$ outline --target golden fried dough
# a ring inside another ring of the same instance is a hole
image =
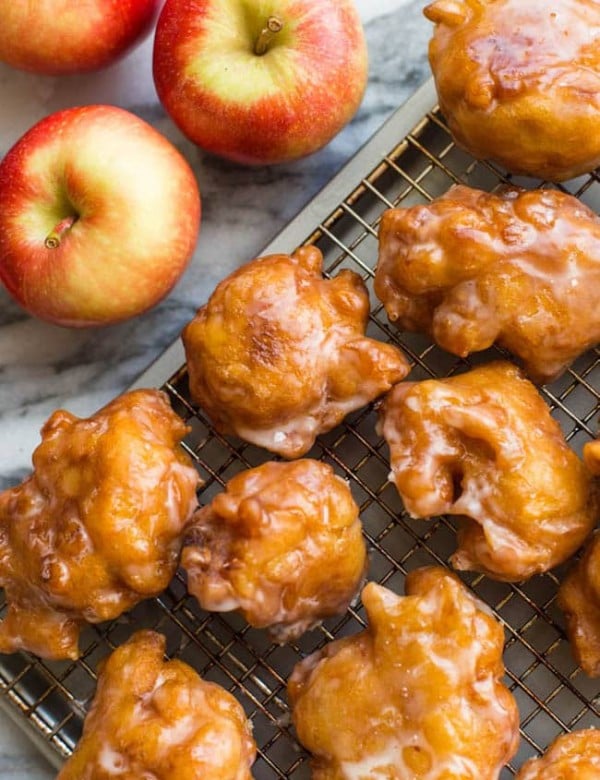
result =
[[[519,356],[532,380],[543,383],[556,377],[580,354],[600,341],[600,218],[574,197],[552,190],[525,191],[509,189],[500,194],[490,194],[463,186],[456,186],[430,204],[385,211],[379,231],[379,257],[375,280],[375,292],[384,304],[389,318],[401,329],[426,332],[445,350],[463,357],[497,343]]]
[[[372,401],[409,373],[409,365],[398,348],[364,337],[369,308],[368,294],[360,276],[346,269],[329,281],[321,276],[322,256],[317,248],[305,246],[291,255],[272,255],[248,263],[219,284],[207,303],[183,332],[192,399],[206,411],[219,431],[232,434],[289,458],[302,456],[311,448],[316,436],[333,428],[350,412]]]
[[[357,506],[345,481],[336,476],[329,464],[305,459],[292,462],[270,462],[238,474],[227,483],[226,490],[197,512],[184,544],[182,563],[188,574],[188,589],[204,609],[215,611],[241,610],[247,621],[255,627],[267,627],[275,641],[282,642],[294,639],[325,618],[343,612],[359,589],[367,565],[366,550]]]
[[[583,556],[568,573],[559,590],[557,600],[558,606],[564,611],[567,627],[567,632],[576,661],[586,674],[592,677],[600,677],[600,534],[596,533],[586,547]]]
[[[542,757],[527,761],[516,775],[515,780],[598,780],[600,776],[600,731],[592,728],[562,735],[556,738]]]
[[[504,638],[502,627],[483,604],[473,598],[456,577],[440,567],[422,567],[407,576],[405,598],[371,582],[361,592],[370,627],[358,634],[335,641],[297,664],[287,685],[298,739],[312,754],[312,780],[364,780],[371,778],[401,780],[497,780],[502,766],[515,755],[518,743],[518,713],[515,699],[501,681],[504,670],[502,655]]]
[[[600,476],[600,440],[586,443],[583,449],[583,457],[587,467],[593,475]]]
[[[112,653],[101,669],[96,694],[84,723],[83,734],[73,754],[59,774],[57,780],[107,780],[114,777],[127,780],[251,780],[250,768],[255,758],[256,747],[251,735],[251,727],[241,706],[232,695],[218,685],[201,679],[191,667],[178,660],[163,661],[166,638],[151,631],[140,631]]]
[[[458,144],[477,158],[491,158],[513,173],[522,173],[554,181],[564,180],[592,170],[600,164],[600,3],[596,0],[437,0],[425,8],[425,15],[437,25],[429,48],[429,57],[436,84],[441,109]]]
[[[156,390],[138,390],[124,394],[87,419],[80,419],[65,411],[56,411],[42,427],[42,441],[33,454],[34,473],[20,485],[0,494],[0,583],[5,589],[8,609],[0,628],[0,653],[24,649],[46,658],[78,658],[78,635],[82,622],[94,623],[115,618],[144,598],[156,595],[167,586],[177,567],[183,529],[196,505],[197,472],[179,445],[188,428],[172,410],[165,395]]]
[[[459,516],[458,548],[451,561],[457,569],[481,571],[498,580],[520,581],[558,565],[575,552],[592,530],[598,518],[598,500],[587,468],[567,445],[559,427],[535,387],[512,364],[497,361],[448,379],[400,383],[388,394],[381,409],[380,428],[390,448],[391,476],[410,515],[419,519],[445,514]]]

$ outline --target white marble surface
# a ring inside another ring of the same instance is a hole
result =
[[[331,177],[385,120],[429,75],[426,53],[430,27],[420,13],[427,0],[356,0],[366,29],[370,58],[370,78],[364,101],[354,121],[323,150],[305,160],[279,167],[245,169],[205,155],[182,137],[158,104],[151,77],[151,37],[122,62],[97,74],[59,79],[33,76],[0,66],[0,156],[34,123],[53,111],[78,104],[107,103],[125,107],[149,121],[174,142],[190,162],[197,175],[203,199],[203,219],[198,245],[189,269],[169,297],[148,314],[122,324],[98,330],[76,330],[56,328],[27,316],[0,288],[0,488],[15,484],[29,471],[31,450],[37,445],[40,425],[55,408],[63,406],[78,414],[88,414],[126,388],[176,337],[199,305],[204,302],[217,281],[239,265],[257,255],[269,241]],[[55,775],[21,733],[0,712],[0,777],[4,780],[45,780]]]

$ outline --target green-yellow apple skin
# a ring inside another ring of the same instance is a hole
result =
[[[170,116],[188,138],[205,150],[240,163],[258,165],[284,162],[311,154],[329,142],[351,119],[359,107],[366,86],[368,71],[367,51],[363,28],[353,0],[167,0],[160,14],[154,41],[153,74],[159,98]],[[284,25],[272,37],[263,54],[256,54],[256,44],[270,17]]]
[[[194,174],[185,159],[164,136],[132,113],[112,106],[94,105],[58,111],[35,124],[13,147],[0,164],[0,279],[18,303],[33,315],[59,325],[78,327],[104,325],[128,319],[152,307],[170,291],[189,262],[197,241],[201,211],[199,191]]]
[[[113,63],[141,41],[150,30],[158,12],[160,0],[34,0],[0,0],[0,60],[16,68],[47,75],[62,75],[97,70]]]

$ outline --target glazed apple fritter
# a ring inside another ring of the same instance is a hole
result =
[[[165,395],[156,390],[137,390],[122,395],[88,419],[80,419],[65,411],[56,411],[42,427],[42,441],[33,454],[34,473],[21,484],[0,494],[0,583],[5,589],[8,610],[0,626],[0,653],[24,649],[46,658],[77,658],[79,631],[84,622],[94,623],[115,618],[144,598],[156,595],[168,585],[177,567],[183,530],[197,503],[198,474],[179,445],[188,428],[172,410]]]
[[[381,409],[380,428],[390,448],[391,476],[410,515],[419,519],[445,514],[459,517],[458,548],[451,561],[457,569],[481,571],[498,580],[520,581],[554,567],[572,555],[591,532],[598,518],[598,497],[587,468],[566,443],[560,429],[535,387],[512,364],[498,361],[450,378],[397,385],[387,396]]]
[[[369,623],[368,628],[359,634],[337,640],[300,662],[295,668],[288,683],[288,693],[293,710],[293,719],[300,742],[312,753],[313,780],[364,780],[377,777],[401,780],[497,780],[502,766],[514,756],[518,743],[518,713],[515,699],[501,681],[504,670],[502,655],[504,639],[502,627],[483,604],[474,598],[454,575],[440,567],[424,567],[408,574],[404,598],[371,581],[363,590],[362,597]]]
[[[523,191],[511,188],[497,195],[461,186],[455,186],[431,204],[388,210],[383,214],[379,235],[379,257],[374,287],[390,318],[401,329],[429,333],[439,346],[462,357],[487,348],[496,342],[519,357],[532,380],[542,383],[557,377],[577,356],[600,341],[600,218],[574,197],[554,190]]]
[[[586,674],[592,677],[600,677],[600,534],[596,532],[586,547],[583,555],[567,575],[558,592],[557,602],[565,615],[567,632],[576,661]],[[600,476],[600,439],[584,445],[583,458],[590,472],[595,476]]]
[[[595,0],[437,0],[425,8],[425,15],[436,25],[429,49],[429,57],[436,84],[441,109],[458,144],[477,158],[492,158],[510,171],[556,181],[568,179],[600,166],[600,3]]]
[[[183,331],[192,399],[206,411],[219,431],[237,436],[288,458],[299,457],[308,451],[318,435],[333,428],[350,412],[372,401],[409,373],[409,364],[397,348],[364,336],[369,310],[368,294],[361,277],[346,269],[329,281],[321,277],[322,257],[318,248],[305,246],[290,255],[274,255],[257,259],[242,267],[219,284],[207,303]]]
[[[591,473],[595,476],[600,476],[600,438],[598,440],[586,443],[583,449],[583,459]]]
[[[565,614],[567,632],[576,661],[586,674],[592,677],[600,677],[600,534],[596,532],[586,547],[582,557],[569,572],[560,587],[557,600],[558,605]]]
[[[598,780],[600,776],[600,730],[590,728],[562,735],[555,739],[543,756],[526,762],[517,773],[515,780]]]
[[[166,644],[165,636],[150,631],[139,631],[109,656],[100,672],[96,693],[84,723],[83,734],[72,755],[59,774],[57,780],[107,780],[116,776],[122,780],[196,780],[203,777],[212,780],[251,780],[250,768],[255,758],[256,747],[251,735],[251,727],[241,706],[232,695],[218,685],[201,679],[191,667],[179,660],[163,661]]]
[[[293,640],[325,618],[344,612],[359,589],[367,564],[366,550],[357,506],[345,481],[337,476],[328,464],[304,458],[293,462],[270,462],[238,474],[227,483],[226,490],[197,512],[184,543],[182,565],[187,571],[189,592],[196,597],[203,608],[210,611],[240,610],[252,626],[268,629],[274,640],[280,642]]]

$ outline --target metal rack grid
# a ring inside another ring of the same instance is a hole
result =
[[[238,615],[205,614],[186,593],[184,578],[179,573],[167,591],[158,599],[144,603],[116,622],[88,628],[82,635],[83,654],[77,662],[47,663],[23,654],[0,657],[1,703],[32,736],[58,767],[79,737],[85,711],[94,693],[97,663],[136,630],[144,626],[164,632],[168,640],[168,653],[189,662],[202,676],[225,686],[241,701],[253,723],[259,754],[252,772],[257,779],[310,777],[307,756],[293,738],[284,683],[297,660],[334,638],[354,633],[365,625],[360,604],[287,646],[272,645],[262,631],[249,628]],[[313,243],[323,251],[327,276],[347,267],[359,272],[371,290],[377,251],[377,225],[384,208],[427,201],[459,182],[490,190],[511,182],[530,187],[545,184],[511,177],[488,163],[476,161],[456,148],[434,103],[434,90],[429,82],[391,119],[356,157],[264,252],[289,251],[301,243]],[[503,771],[502,778],[510,778],[525,759],[540,752],[562,731],[600,724],[600,680],[590,680],[577,668],[564,635],[562,618],[553,601],[566,566],[521,584],[498,583],[476,574],[465,574],[462,579],[491,607],[506,627],[506,681],[516,697],[521,715],[521,746],[514,763]],[[309,455],[327,460],[348,481],[359,506],[370,551],[370,577],[401,593],[406,572],[424,564],[445,564],[455,548],[455,532],[447,517],[425,522],[408,518],[388,477],[387,449],[374,430],[375,414],[371,406],[349,416],[343,425],[321,438]],[[267,452],[223,437],[212,430],[209,422],[189,401],[185,368],[180,345],[175,345],[137,381],[136,386],[161,385],[192,430],[184,442],[204,481],[199,500],[205,504],[234,473],[268,460]],[[600,354],[597,349],[584,354],[561,379],[542,390],[569,442],[577,450],[597,432],[600,404]],[[399,334],[390,328],[381,305],[374,303],[367,333],[401,346],[413,362],[412,380],[452,374],[499,354],[495,349],[463,361],[444,352],[422,336]],[[600,178],[595,173],[566,184],[566,189],[600,212]]]

